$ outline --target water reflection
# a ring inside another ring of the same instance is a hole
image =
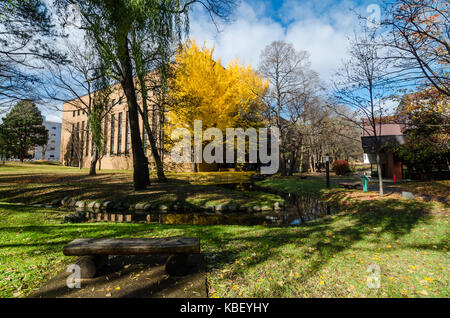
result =
[[[250,183],[243,183],[235,184],[232,183],[228,184],[222,184],[217,186],[244,192],[249,191],[257,191],[276,194],[284,198],[285,204],[282,209],[262,212],[209,212],[205,211],[191,212],[178,212],[169,210],[165,212],[154,211],[144,212],[134,211],[136,212],[104,213],[87,213],[87,217],[92,220],[103,221],[126,222],[144,222],[164,224],[189,225],[244,225],[289,226],[299,226],[311,221],[325,217],[336,212],[328,204],[310,196],[301,196],[291,193],[285,193],[275,190],[260,187]]]
[[[274,223],[294,226],[303,224],[307,222],[322,218],[333,213],[334,211],[330,206],[330,205],[313,197],[304,195],[300,196],[293,193],[289,193],[258,186],[252,183],[231,183],[227,184],[220,184],[218,186],[241,191],[257,191],[270,193],[278,195],[284,198],[287,203],[286,208],[278,212],[270,218]]]

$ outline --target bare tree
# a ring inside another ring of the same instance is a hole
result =
[[[394,67],[391,73],[391,78],[404,85],[419,84],[430,84],[443,94],[450,96],[450,75],[449,71],[450,65],[450,2],[446,0],[397,0],[386,5],[386,18],[382,21],[382,25],[386,31],[379,41],[383,47],[390,49],[385,58],[394,62]]]
[[[319,123],[312,125],[313,129],[316,130],[316,136],[312,139],[309,147],[314,154],[315,165],[322,169],[324,163],[326,154],[328,153],[332,161],[339,159],[343,159],[347,161],[354,159],[360,159],[362,156],[362,152],[360,130],[356,125],[346,119],[336,115],[334,112],[330,112],[323,102],[323,106],[319,110],[323,115],[322,119]],[[352,118],[352,113],[345,107],[340,107],[340,113],[347,114],[347,117]],[[316,118],[320,116],[319,113],[312,117]],[[353,118],[354,122],[357,118]]]
[[[38,93],[35,89],[35,84],[41,80],[37,74],[38,66],[37,60],[44,60],[48,62],[61,63],[65,62],[64,56],[55,51],[51,44],[53,39],[59,35],[53,27],[50,15],[43,1],[39,0],[4,0],[0,2],[0,107],[2,112],[6,112],[12,105],[21,100],[26,99],[35,101],[39,99]]]
[[[45,160],[45,156],[49,146],[48,142],[47,144],[43,145],[39,148],[41,148],[42,157],[42,160]]]
[[[380,160],[380,152],[383,145],[380,135],[383,118],[387,113],[385,105],[386,99],[391,93],[391,88],[388,76],[389,65],[386,60],[380,58],[379,53],[379,48],[376,44],[373,35],[365,30],[359,33],[355,33],[354,37],[351,41],[350,55],[349,60],[345,62],[340,70],[336,73],[334,81],[334,97],[337,104],[330,104],[334,111],[344,119],[355,124],[362,129],[366,130],[367,134],[373,136],[373,150],[376,154],[379,184],[379,191],[380,195],[384,195],[383,186],[382,172]],[[337,105],[347,105],[353,112],[350,116],[347,112],[343,112]]]
[[[78,158],[78,163],[81,165],[83,150],[78,150],[74,151],[76,143],[83,149],[84,138],[88,141],[91,135],[93,144],[89,175],[96,175],[96,164],[102,158],[104,143],[104,138],[101,127],[101,123],[116,105],[122,100],[122,96],[117,99],[110,99],[110,96],[114,93],[120,94],[121,91],[117,89],[104,73],[107,72],[102,64],[96,58],[93,51],[88,49],[84,50],[67,42],[68,58],[70,62],[64,65],[58,65],[46,64],[50,75],[46,85],[42,89],[48,99],[69,104],[72,108],[70,111],[76,110],[84,113],[89,117],[85,127],[78,127],[75,132],[70,133],[74,136],[70,138],[71,148],[71,153],[75,154]]]
[[[287,175],[287,161],[292,159],[288,159],[287,156],[296,157],[292,152],[293,148],[292,143],[288,144],[286,139],[295,126],[305,110],[310,105],[316,96],[319,86],[318,75],[309,68],[309,54],[305,51],[296,51],[292,44],[289,44],[282,41],[274,41],[262,51],[260,59],[259,70],[270,82],[270,90],[266,97],[266,102],[270,109],[270,116],[272,120],[279,129],[281,133],[280,138],[281,174]],[[300,131],[294,129],[297,133]]]

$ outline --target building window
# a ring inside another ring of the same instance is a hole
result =
[[[76,113],[75,109],[73,112],[73,117],[75,117]]]
[[[108,116],[105,116],[104,131],[104,145],[103,154],[106,155],[107,153],[107,139],[108,123]]]
[[[71,141],[70,152],[70,156],[72,159],[73,155],[73,139],[75,131],[75,125],[73,122],[72,124],[71,136],[70,141]]]
[[[86,157],[89,156],[89,127],[87,124],[86,139],[86,150],[85,155],[86,153]]]
[[[56,130],[56,127],[52,127],[53,130]]]
[[[76,147],[75,154],[78,158],[80,151],[80,123],[79,121],[76,125],[76,133],[75,138],[76,136],[75,142],[76,140]]]
[[[77,115],[78,116],[80,116],[80,110],[78,108]]]
[[[130,141],[129,124],[129,113],[127,110],[126,114],[125,125],[125,141],[126,139],[125,146],[125,154],[127,155],[129,154],[130,146]]]
[[[111,156],[114,155],[114,149],[115,145],[114,141],[115,129],[115,116],[113,113],[111,116],[111,128],[110,145],[110,154]]]
[[[83,155],[84,145],[84,137],[85,131],[84,129],[85,125],[84,127],[85,122],[83,121],[82,120],[81,127],[81,135],[80,152],[80,157],[84,156]]]
[[[122,113],[119,113],[118,116],[118,139],[117,154],[120,155],[121,155],[122,149]]]

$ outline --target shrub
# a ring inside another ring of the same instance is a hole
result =
[[[339,176],[347,174],[351,172],[350,167],[348,162],[343,160],[335,160],[333,164],[332,169],[336,174],[337,175]]]

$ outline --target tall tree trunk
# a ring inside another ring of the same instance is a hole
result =
[[[314,152],[312,155],[312,162],[313,160],[312,165],[314,173],[317,172],[316,166],[317,160],[316,154]]]
[[[130,131],[133,161],[133,174],[134,190],[144,190],[150,183],[149,174],[147,161],[144,152],[140,135],[138,116],[138,105],[135,92],[135,87],[133,77],[131,61],[129,53],[128,40],[125,38],[123,43],[125,56],[121,62],[122,71],[123,75],[121,83],[122,87],[127,99],[129,114]]]
[[[157,172],[158,182],[165,183],[167,182],[167,178],[165,177],[163,164],[159,153],[157,147],[157,142],[155,137],[154,132],[151,128],[149,122],[149,113],[147,101],[148,94],[147,85],[145,77],[147,75],[144,70],[143,65],[142,56],[138,53],[141,51],[135,50],[133,55],[136,66],[140,88],[142,100],[142,110],[140,113],[143,120],[143,125],[145,130],[146,130],[151,150],[153,158],[155,162]],[[155,112],[153,108],[152,116],[153,124],[155,121]]]
[[[151,130],[149,125],[148,120],[144,122],[145,128],[147,132],[148,137],[151,148],[151,150],[156,167],[157,170],[158,182],[165,183],[168,181],[166,177],[165,176],[163,164],[157,148],[156,141],[153,134],[152,130]]]
[[[286,176],[287,175],[286,164],[286,159],[284,153],[282,153],[281,156],[281,174],[282,176]]]
[[[303,149],[303,145],[300,149],[301,153],[300,152],[299,167],[299,174],[302,175],[303,161],[304,156]]]
[[[379,192],[380,196],[383,196],[384,194],[383,183],[382,170],[380,160],[380,153],[381,152],[377,151],[376,156],[377,166],[378,172],[379,188]]]
[[[293,175],[296,163],[296,151],[292,151],[291,153],[291,157],[290,161],[291,159],[289,170],[289,176],[292,176]]]
[[[158,182],[165,183],[168,181],[165,176],[163,164],[157,148],[156,141],[154,134],[150,126],[148,119],[148,108],[146,98],[147,100],[147,94],[143,92],[142,97],[143,102],[142,103],[143,108],[141,113],[143,120],[144,129],[146,130],[151,150],[153,158],[154,159],[157,171]],[[145,83],[144,84],[144,79],[140,78],[141,91],[146,91],[146,87],[144,87]]]
[[[96,174],[96,166],[98,159],[98,153],[96,147],[94,150],[94,154],[91,160],[90,167],[89,175],[91,176],[95,176]]]

